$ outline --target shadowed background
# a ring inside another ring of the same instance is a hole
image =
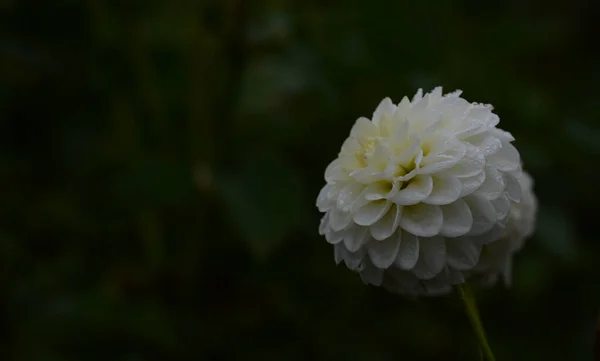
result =
[[[332,246],[316,233],[320,216],[314,206],[326,166],[335,156],[357,117],[369,116],[384,96],[394,99],[442,84],[447,92],[462,88],[466,100],[493,104],[501,119],[500,126],[513,134],[528,171],[534,176],[541,209],[536,234],[515,259],[514,286],[477,292],[484,323],[498,360],[590,360],[600,294],[597,270],[600,132],[600,62],[594,51],[598,37],[598,5],[591,1],[574,0],[557,5],[544,1],[352,1],[340,2],[267,0],[139,1],[51,1],[39,3],[12,0],[0,2],[0,355],[1,361],[136,360],[478,360],[476,342],[457,296],[411,301],[362,284],[359,276],[334,263]]]

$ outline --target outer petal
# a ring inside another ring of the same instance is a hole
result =
[[[469,240],[468,238],[461,237],[454,239],[449,239],[447,243],[447,261],[449,266],[458,270],[469,270],[475,266],[478,262],[481,250],[481,246]]]
[[[487,132],[486,132],[467,138],[466,140],[478,148],[485,156],[489,156],[497,152],[502,146],[501,140]]]
[[[320,212],[325,212],[330,209],[333,205],[333,203],[331,200],[331,193],[333,193],[333,185],[329,184],[326,184],[321,190],[317,198],[317,200],[316,204]]]
[[[348,178],[348,173],[344,169],[339,159],[336,159],[329,164],[326,169],[325,174],[325,179],[328,183],[332,183],[344,180]]]
[[[374,239],[379,240],[383,240],[389,238],[397,230],[403,211],[402,207],[392,204],[390,208],[386,214],[377,222],[370,227],[370,232]]]
[[[328,243],[332,244],[336,244],[340,242],[344,239],[345,235],[345,231],[333,231],[332,229],[328,229],[326,233],[325,232],[325,237]]]
[[[503,177],[506,184],[506,194],[510,200],[515,202],[519,202],[521,198],[522,192],[520,184],[518,179],[510,172],[503,173]]]
[[[431,237],[437,235],[441,229],[443,224],[443,215],[439,206],[431,205],[421,203],[413,206],[408,206],[404,208],[403,216],[400,222],[400,226],[408,232],[409,232],[420,237]]]
[[[360,144],[355,138],[350,137],[346,139],[342,145],[341,149],[341,153],[346,153],[353,154],[362,150],[362,148]]]
[[[446,263],[446,252],[445,239],[442,237],[435,237],[431,238],[420,238],[420,255],[419,260],[412,271],[418,277],[422,279],[431,279],[441,272]]]
[[[364,141],[365,137],[376,136],[378,132],[376,126],[368,119],[364,117],[360,117],[353,126],[351,130],[351,137],[356,138],[360,143],[364,145]]]
[[[358,198],[362,192],[364,190],[365,186],[359,183],[351,182],[339,192],[336,204],[338,208],[342,209],[344,211],[350,211],[354,203]]]
[[[495,210],[491,202],[476,194],[474,194],[465,198],[465,200],[469,206],[473,217],[473,224],[469,235],[474,235],[472,236],[480,235],[490,230],[496,222],[497,214],[496,216]]]
[[[382,282],[383,282],[384,270],[373,266],[374,265],[368,265],[360,272],[360,276],[364,283],[368,284],[372,284],[376,286],[381,286]]]
[[[370,238],[368,227],[363,227],[354,225],[344,232],[344,244],[347,249],[351,252],[355,252],[359,250],[362,246],[368,242]]]
[[[440,231],[440,235],[448,237],[457,237],[465,235],[471,230],[473,223],[473,217],[470,208],[464,200],[460,199],[452,203],[441,207],[443,216],[443,225]]]
[[[490,165],[502,171],[512,171],[516,170],[520,168],[520,156],[518,152],[512,144],[505,142],[502,146],[497,152],[488,158],[488,161]]]
[[[382,241],[374,241],[370,242],[367,246],[367,250],[371,260],[374,266],[382,269],[386,269],[392,265],[397,257],[399,249],[400,243],[400,238],[396,237],[392,237]]]
[[[510,201],[506,195],[503,195],[492,201],[492,206],[493,204],[497,217],[497,219],[500,220],[504,219],[508,216],[510,209],[511,205]]]
[[[505,187],[505,183],[504,179],[502,175],[499,171],[492,167],[486,167],[485,172],[485,180],[477,190],[477,193],[480,194],[489,200],[493,200],[498,198],[504,191]]]
[[[405,270],[409,270],[413,268],[416,264],[418,260],[419,256],[419,238],[412,234],[405,232],[398,232],[397,234],[400,241],[400,245],[397,257],[395,261],[395,265],[399,268]]]
[[[396,110],[396,106],[394,105],[389,97],[385,97],[380,103],[376,109],[374,113],[372,118],[373,124],[379,127],[386,125],[386,118],[391,118]]]
[[[330,228],[329,227],[329,212],[322,217],[322,218],[320,222],[319,229],[319,231],[318,229],[320,235],[325,235]]]
[[[382,218],[389,209],[391,204],[388,200],[379,200],[368,203],[362,207],[354,214],[353,219],[356,224],[363,226],[369,226],[375,223]]]
[[[464,197],[476,191],[481,185],[485,181],[486,175],[483,171],[478,174],[474,176],[460,179],[463,187],[461,197]]]
[[[498,241],[506,233],[506,229],[502,224],[496,223],[490,230],[482,234],[482,235],[466,237],[470,239],[474,243],[483,245]]]
[[[461,182],[457,178],[450,174],[446,173],[440,173],[433,175],[433,187],[431,193],[423,202],[430,204],[441,205],[452,203],[460,197],[463,189]]]
[[[329,219],[331,228],[335,231],[342,230],[350,224],[352,220],[352,214],[348,212],[345,212],[336,208],[332,208],[329,213]]]
[[[460,178],[472,177],[482,172],[485,165],[485,159],[483,154],[470,150],[464,158],[453,167],[450,170],[451,173]]]
[[[359,271],[363,269],[364,265],[365,252],[364,249],[361,249],[356,252],[349,252],[345,247],[343,243],[339,243],[334,246],[334,258],[337,264],[344,261],[348,269],[355,271]]]

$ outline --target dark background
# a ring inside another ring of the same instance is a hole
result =
[[[600,200],[600,62],[597,54],[599,2],[575,0],[555,4],[547,1],[287,1],[283,0],[125,1],[2,1],[0,6],[0,360],[23,361],[103,360],[126,361],[149,360],[478,360],[476,343],[457,296],[411,301],[362,284],[357,275],[334,265],[332,248],[317,233],[319,217],[315,203],[326,165],[334,158],[356,118],[369,115],[386,95],[397,102],[404,96],[442,84],[447,92],[462,88],[466,100],[494,104],[502,128],[513,133],[528,170],[534,176],[541,209],[536,234],[516,258],[512,289],[477,290],[482,316],[498,360],[590,360],[600,297],[598,223]]]

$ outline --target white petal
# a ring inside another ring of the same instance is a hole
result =
[[[373,238],[377,240],[383,240],[390,237],[396,230],[398,228],[399,222],[402,216],[402,207],[392,204],[390,208],[386,214],[377,222],[370,227],[370,232]]]
[[[405,174],[406,175],[399,176],[394,178],[394,181],[401,182],[406,182],[411,180],[416,176],[419,171],[420,170],[416,168]]]
[[[448,204],[458,199],[462,192],[462,183],[455,177],[448,173],[439,173],[432,176],[433,180],[433,188],[430,194],[423,202],[430,204],[441,205]]]
[[[462,184],[462,188],[461,197],[464,197],[476,191],[481,185],[485,181],[486,175],[483,171],[478,174],[472,177],[462,178],[460,180]]]
[[[393,116],[394,122],[395,123],[399,123],[405,120],[407,115],[410,110],[411,106],[410,100],[405,96],[404,96],[400,102],[398,104]]]
[[[365,226],[369,226],[373,224],[383,217],[388,210],[391,204],[388,200],[378,200],[368,203],[362,207],[354,214],[353,218],[354,222],[360,225]]]
[[[458,97],[450,97],[446,96],[443,101],[445,108],[443,116],[447,121],[458,122],[462,122],[468,113],[469,107],[468,109],[469,103],[465,99]]]
[[[340,152],[339,157],[339,163],[348,175],[345,179],[350,178],[349,170],[360,169],[366,166],[365,160],[362,154],[357,154],[357,152],[349,153],[344,153]]]
[[[419,138],[411,135],[410,140],[410,144],[405,148],[403,148],[401,152],[395,157],[391,163],[396,164],[405,165],[411,162],[415,158],[419,151],[421,143]]]
[[[366,195],[367,189],[365,188],[362,193],[361,193],[353,204],[351,209],[350,211],[351,213],[355,213],[361,208],[365,205],[371,202],[371,201],[366,199]]]
[[[351,252],[347,250],[344,252],[342,252],[343,258],[348,269],[355,271],[361,271],[365,266],[365,259],[366,253],[362,247],[356,252]]]
[[[488,121],[487,125],[490,127],[494,127],[498,125],[500,120],[498,116],[496,114],[492,113],[491,113],[488,119]]]
[[[397,107],[394,105],[389,97],[384,98],[378,106],[373,114],[372,120],[374,125],[378,126],[382,126],[382,118],[391,118],[394,113]]]
[[[496,223],[490,230],[486,232],[481,235],[475,236],[471,236],[467,237],[473,242],[482,245],[488,244],[494,242],[500,239],[506,232],[506,228],[500,223]]]
[[[348,174],[343,168],[341,164],[339,159],[336,159],[330,163],[327,167],[325,173],[325,179],[328,183],[332,183],[338,181],[348,179]]]
[[[489,156],[497,152],[502,146],[502,142],[496,137],[492,135],[487,132],[473,136],[467,139],[466,140],[478,148],[485,156]]]
[[[442,212],[439,206],[431,205],[421,203],[411,206],[404,207],[403,216],[400,222],[400,226],[407,231],[420,237],[431,237],[438,234],[443,224],[443,217]]]
[[[449,239],[446,245],[447,247],[447,261],[449,266],[458,270],[469,270],[477,264],[481,250],[481,245],[477,245],[467,238],[460,237],[462,238]]]
[[[337,207],[345,211],[351,211],[352,206],[359,196],[363,190],[364,190],[365,186],[358,183],[352,182],[345,187],[339,192],[337,200]]]
[[[394,262],[398,254],[400,243],[400,239],[397,237],[392,237],[382,241],[374,241],[369,243],[367,247],[367,251],[374,266],[379,268],[386,269],[391,266]]]
[[[395,265],[400,269],[409,270],[413,268],[417,262],[419,257],[419,238],[412,234],[405,232],[397,231],[397,237],[399,238],[400,244],[398,255],[395,261]]]
[[[507,172],[503,174],[506,185],[506,194],[510,200],[515,202],[519,202],[521,198],[522,192],[520,184],[518,179],[510,172]]]
[[[441,154],[439,155],[429,156],[425,158],[422,163],[422,167],[419,171],[420,174],[430,174],[438,172],[452,167],[456,165],[461,159],[450,155]]]
[[[410,137],[410,133],[408,132],[409,126],[408,120],[406,118],[406,114],[403,115],[399,112],[397,110],[393,117],[394,121],[390,122],[391,130],[390,144],[398,146],[406,146],[409,142]],[[396,149],[399,151],[403,149]]]
[[[357,151],[358,152],[362,151],[362,147],[358,141],[354,138],[350,137],[345,140],[341,148],[341,153],[346,153],[354,155]]]
[[[373,200],[378,200],[387,198],[390,193],[394,190],[394,184],[386,181],[381,181],[370,184],[366,189],[365,194],[365,199],[372,201]]]
[[[413,105],[414,107],[414,103],[422,99],[423,97],[423,92],[422,88],[419,88],[417,92],[413,97],[412,102],[411,102]]]
[[[470,149],[464,157],[454,166],[450,170],[451,173],[460,178],[465,178],[474,176],[480,173],[483,169],[485,165],[485,157],[475,149]]]
[[[458,89],[454,91],[446,94],[444,97],[445,98],[455,98],[459,97],[462,93],[462,90]]]
[[[391,157],[391,152],[387,145],[383,144],[379,144],[374,147],[374,153],[368,156],[368,161],[369,167],[373,168],[380,172],[384,172],[390,161]]]
[[[433,187],[433,181],[431,175],[421,175],[419,174],[410,180],[407,187],[398,191],[394,196],[390,198],[391,201],[399,205],[410,205],[415,204],[427,198],[432,191]]]
[[[350,224],[352,217],[351,213],[347,212],[343,212],[343,211],[336,208],[332,208],[329,213],[329,217],[330,225],[333,230],[337,231],[341,230]]]
[[[357,139],[359,143],[364,144],[365,137],[376,136],[377,134],[377,127],[368,119],[364,117],[360,117],[353,126],[351,130],[351,136]]]
[[[498,198],[504,192],[505,184],[502,174],[499,171],[492,167],[486,167],[485,172],[485,180],[477,190],[477,193],[480,194],[489,200],[493,200]]]
[[[443,217],[443,225],[440,231],[440,235],[448,237],[458,237],[466,234],[471,230],[473,222],[473,217],[470,208],[464,200],[459,199],[449,205],[441,206]]]
[[[354,225],[344,232],[344,244],[347,249],[351,252],[355,252],[361,248],[365,244],[369,241],[370,237],[370,233],[369,232],[368,227],[363,227]]]
[[[377,286],[381,286],[383,280],[384,270],[373,266],[374,265],[368,265],[360,272],[360,276],[365,284],[371,284]]]
[[[321,190],[317,198],[317,200],[316,204],[320,212],[325,212],[330,209],[333,205],[331,201],[331,197],[330,193],[332,192],[333,186],[329,184],[326,184]]]
[[[465,157],[467,150],[464,143],[456,141],[448,141],[441,144],[439,147],[434,145],[429,154],[425,157],[421,163],[420,174],[429,174],[453,167]]]
[[[446,250],[445,239],[442,237],[434,237],[432,238],[420,238],[420,255],[419,260],[412,271],[418,277],[422,279],[431,279],[441,272],[446,263]]]
[[[519,153],[513,145],[507,142],[497,151],[497,152],[488,158],[489,164],[493,166],[502,171],[511,171],[516,170],[520,168],[520,157]]]
[[[423,151],[424,150],[420,149],[417,151],[417,155],[416,155],[414,160],[415,168],[420,169],[420,165],[423,158]]]
[[[494,206],[495,211],[497,215],[497,219],[500,220],[504,219],[509,214],[511,203],[507,196],[503,195],[492,201],[492,205]]]
[[[385,174],[381,171],[373,167],[365,167],[367,168],[362,168],[351,172],[349,175],[351,177],[356,181],[363,184],[369,184],[380,180],[384,178]]]
[[[319,235],[325,235],[329,229],[329,213],[326,213],[322,218],[320,222],[319,229]]]
[[[328,229],[326,233],[325,232],[325,237],[328,243],[332,244],[336,244],[341,242],[344,238],[345,236],[345,232],[344,230],[340,231],[333,231],[332,229]]]
[[[464,198],[468,205],[473,216],[473,224],[471,230],[468,235],[480,235],[490,230],[496,222],[497,216],[494,208],[490,201],[477,194],[473,194]]]
[[[429,96],[432,100],[439,101],[442,95],[442,87],[440,86],[436,86],[429,94]]]

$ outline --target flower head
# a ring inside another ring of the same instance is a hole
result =
[[[511,225],[510,218],[520,219],[518,205],[522,198],[522,171],[519,153],[511,143],[514,139],[509,133],[495,127],[500,121],[490,105],[471,103],[460,97],[460,91],[444,95],[440,86],[424,96],[421,89],[411,100],[405,97],[396,106],[388,97],[380,103],[370,120],[362,117],[357,120],[337,157],[325,170],[326,183],[317,198],[317,207],[325,213],[318,231],[334,246],[336,263],[344,262],[349,269],[359,272],[366,283],[381,285],[401,293],[431,294],[444,292],[453,284],[460,283],[479,268],[487,269],[479,263],[482,251],[502,239],[509,228],[520,234],[525,234],[520,223]]]

